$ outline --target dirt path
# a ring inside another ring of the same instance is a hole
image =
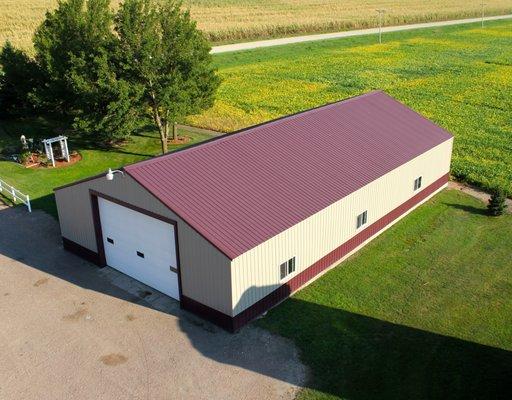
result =
[[[323,34],[317,34],[283,38],[231,44],[212,47],[211,53],[213,54],[246,50],[267,47],[277,46],[298,43],[350,37],[368,35],[377,35],[379,31],[378,27],[369,29],[355,30],[331,33]],[[383,27],[382,33],[410,30],[416,29],[438,27],[454,25],[480,22],[482,18],[463,19],[426,23],[411,24],[407,25]],[[486,21],[499,20],[512,18],[512,15],[502,15],[483,18]]]
[[[449,189],[459,190],[476,198],[487,204],[490,198],[490,194],[487,193],[477,188],[469,186],[460,182],[450,181],[448,185]],[[507,212],[512,214],[512,202],[511,198],[506,200],[507,208]]]

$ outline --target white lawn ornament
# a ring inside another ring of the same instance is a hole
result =
[[[27,150],[28,148],[27,140],[26,139],[25,135],[21,135],[20,138],[21,143],[22,147],[23,150]]]

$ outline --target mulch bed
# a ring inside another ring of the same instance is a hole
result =
[[[184,144],[190,142],[191,138],[187,136],[178,136],[177,140],[168,140],[169,145],[170,144],[174,144],[177,145]]]
[[[36,153],[33,153],[31,160],[24,164],[26,168],[35,168],[39,169],[52,168],[51,162],[43,163],[40,162],[40,155]],[[65,160],[55,160],[55,168],[60,168],[69,166],[81,161],[82,157],[79,153],[70,154],[70,161],[68,162]]]

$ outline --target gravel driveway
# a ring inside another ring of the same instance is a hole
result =
[[[39,210],[29,214],[23,207],[9,208],[0,206],[0,322],[0,399],[291,399],[305,379],[306,369],[299,361],[296,348],[289,342],[250,325],[234,336],[180,309],[178,303],[109,268],[101,269],[63,250],[57,221]]]

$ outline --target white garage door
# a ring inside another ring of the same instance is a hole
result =
[[[174,226],[170,224],[99,197],[98,201],[106,261],[108,265],[156,289],[161,292],[179,300],[179,292],[177,270],[177,261],[175,243],[175,233]]]

